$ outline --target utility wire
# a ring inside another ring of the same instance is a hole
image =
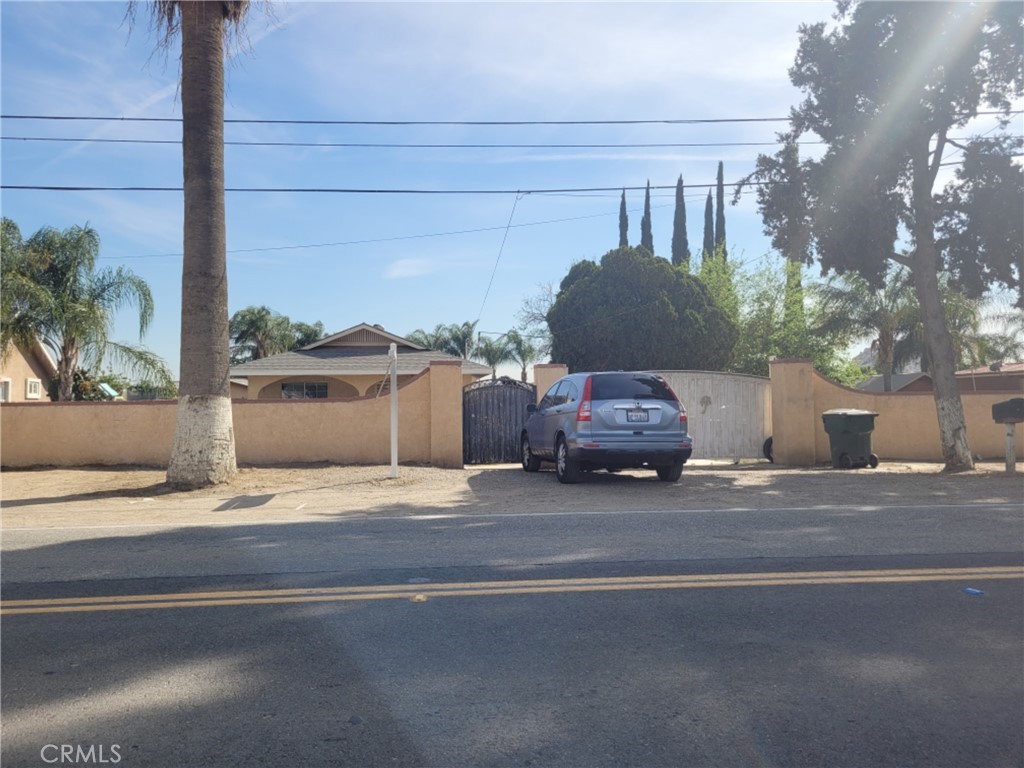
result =
[[[226,254],[255,253],[293,250],[373,244],[387,242],[433,238],[504,230],[507,226],[496,226],[440,232],[334,242],[234,249],[227,250]],[[508,225],[508,228],[522,228],[617,216],[618,212],[613,212],[513,224]],[[173,253],[148,254],[129,256],[98,256],[99,259],[124,260],[135,259],[174,258],[183,256],[181,252]],[[668,208],[672,205],[652,205],[653,210]],[[629,210],[631,214],[639,213],[641,209],[637,208]]]
[[[489,195],[585,193],[635,191],[649,189],[644,186],[612,186],[606,187],[537,189],[527,190],[492,189],[453,189],[369,188],[280,188],[258,187],[226,187],[224,192],[265,193],[338,194],[397,195]],[[119,191],[130,192],[183,192],[183,187],[110,186],[21,185],[2,184],[0,190],[21,190],[67,192]],[[688,188],[716,188],[716,183],[703,184],[687,184]],[[677,187],[670,185],[649,186],[650,190],[673,190]],[[747,183],[752,186],[785,183],[781,182],[752,182]],[[734,182],[726,186],[735,186]]]
[[[565,125],[641,125],[652,124],[675,125],[739,123],[790,122],[790,116],[778,117],[756,117],[722,118],[574,120],[491,120],[469,121],[443,120],[358,120],[226,118],[224,124],[311,125],[418,126],[542,126]],[[79,121],[181,123],[181,117],[145,117],[109,116],[0,114],[0,119],[15,120]],[[974,116],[1021,114],[1020,110],[1005,113],[1000,110],[978,111]]]
[[[559,188],[520,190],[498,189],[425,189],[403,188],[319,188],[225,187],[225,192],[241,193],[349,194],[378,195],[504,195],[519,194],[556,195],[598,193],[618,193],[626,191],[657,190],[676,190],[674,185],[586,187],[582,188]],[[24,185],[2,184],[0,189],[6,190],[65,192],[183,192],[183,187],[42,185]],[[744,186],[767,186],[790,183],[785,181],[747,181]],[[709,189],[717,187],[717,183],[695,184],[685,184],[687,188]],[[959,165],[959,161],[940,164],[944,166]],[[738,182],[728,182],[725,186],[734,187]]]
[[[504,233],[502,240],[494,266],[478,315],[476,322],[478,323],[481,317],[495,277],[502,255],[518,202],[526,194],[517,192]]]
[[[224,124],[310,125],[404,126],[533,126],[578,125],[710,124],[733,123],[786,122],[788,117],[725,118],[699,119],[631,119],[609,120],[503,120],[481,121],[429,120],[335,120],[313,119],[248,119],[226,118]],[[19,120],[80,121],[179,123],[181,118],[51,115],[0,115],[0,119]]]
[[[704,142],[682,143],[388,143],[332,142],[264,141],[224,141],[227,146],[330,148],[407,149],[599,149],[630,148],[634,149],[655,148],[738,147],[757,147],[778,146],[783,142]],[[99,143],[118,144],[181,145],[180,139],[124,139],[56,137],[0,136],[0,140],[27,142]],[[820,141],[797,142],[802,145],[814,145],[824,143]]]

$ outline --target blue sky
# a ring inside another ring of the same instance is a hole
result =
[[[785,116],[800,96],[788,81],[800,24],[829,19],[831,2],[585,3],[274,3],[274,23],[256,9],[249,22],[250,51],[237,54],[228,67],[227,118],[269,119],[466,121],[757,118]],[[558,284],[574,261],[598,258],[617,245],[619,193],[540,195],[358,195],[237,192],[227,195],[229,311],[263,303],[297,321],[322,321],[330,333],[367,321],[399,333],[479,318],[478,331],[501,333],[515,326],[520,305],[546,283]],[[227,186],[458,189],[532,189],[674,185],[680,173],[692,185],[712,184],[721,159],[727,183],[748,174],[761,147],[422,149],[227,146]],[[124,22],[125,2],[0,2],[2,30],[2,113],[6,114],[179,118],[177,42],[167,56],[157,53],[144,6],[131,33]],[[40,227],[90,223],[102,237],[102,265],[126,265],[148,281],[154,293],[157,315],[144,343],[178,369],[182,203],[180,193],[2,191],[2,211],[28,236]],[[7,120],[2,121],[2,183],[22,185],[181,186],[181,145],[16,141],[13,137],[180,139],[179,124]],[[784,122],[693,125],[575,126],[372,126],[228,125],[227,141],[579,144],[772,142]],[[752,265],[770,251],[751,194],[727,210],[728,243],[733,259]],[[672,234],[673,192],[652,195],[655,250],[667,258]],[[688,190],[687,211],[690,245],[701,243],[705,187]],[[631,243],[638,243],[643,191],[627,193]],[[118,318],[114,338],[136,343],[138,323],[127,314]]]

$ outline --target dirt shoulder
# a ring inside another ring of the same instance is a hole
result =
[[[765,463],[733,465],[693,462],[677,484],[661,483],[651,472],[592,473],[576,486],[559,485],[550,471],[527,475],[516,464],[448,470],[411,466],[400,466],[398,478],[389,478],[390,467],[334,465],[243,469],[229,485],[186,492],[169,489],[162,470],[139,468],[105,468],[10,470],[1,474],[2,524],[4,528],[55,527],[74,525],[193,524],[289,521],[353,515],[498,514],[564,511],[715,509],[895,504],[944,506],[967,503],[1024,503],[1024,474],[1007,475],[1002,464],[984,463],[969,473],[945,474],[937,464],[888,462],[875,469],[844,471],[827,468],[784,468]]]

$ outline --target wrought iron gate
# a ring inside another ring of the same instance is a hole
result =
[[[523,383],[505,377],[495,380],[486,380],[472,383],[464,388],[463,401],[463,438],[464,464],[516,463],[520,460],[519,438],[526,416],[526,405],[536,402],[536,388],[533,384]]]

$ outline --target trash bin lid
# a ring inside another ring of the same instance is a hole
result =
[[[873,412],[856,409],[843,409],[833,409],[822,413],[822,416],[829,415],[847,415],[854,416],[861,415],[878,416],[878,412]]]

